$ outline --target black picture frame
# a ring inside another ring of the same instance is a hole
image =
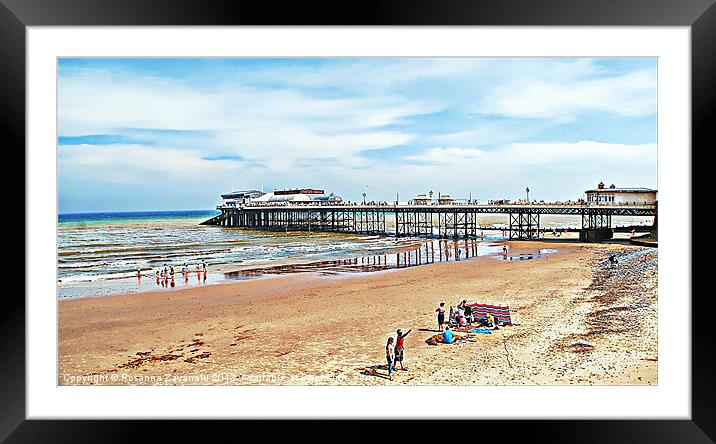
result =
[[[375,25],[628,26],[685,26],[691,28],[692,98],[692,155],[698,151],[712,150],[715,145],[711,110],[716,102],[716,7],[713,0],[476,0],[430,1],[365,0],[351,3],[289,2],[278,5],[271,2],[205,0],[200,2],[183,0],[0,0],[0,121],[3,127],[6,152],[25,153],[25,73],[26,26],[252,25]],[[716,437],[716,400],[714,386],[713,320],[707,307],[710,291],[692,298],[692,420],[583,420],[515,421],[510,423],[486,421],[479,427],[509,429],[509,441],[542,439],[553,442],[713,442]],[[184,439],[203,439],[206,429],[217,433],[229,428],[233,436],[244,435],[243,426],[226,421],[178,426],[161,422],[139,421],[25,420],[25,304],[23,299],[7,293],[0,316],[0,343],[3,359],[0,368],[0,439],[16,442],[50,442],[125,441],[139,437],[165,440],[176,432]],[[336,425],[340,435],[331,434],[333,440],[367,440],[381,437],[354,422]],[[292,435],[303,433],[315,435],[318,425],[311,421],[290,424]],[[437,438],[444,427],[421,422],[421,434],[424,439]],[[273,430],[272,424],[261,424],[260,429]],[[704,266],[694,262],[694,270]],[[18,161],[27,166],[23,155]]]

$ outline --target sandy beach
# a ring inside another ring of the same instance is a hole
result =
[[[246,385],[250,384],[319,385],[449,384],[466,385],[657,384],[657,250],[620,243],[600,244],[531,241],[510,243],[510,254],[534,252],[543,247],[558,251],[535,260],[509,261],[488,257],[374,273],[357,273],[344,276],[319,276],[313,273],[280,276],[183,289],[58,301],[59,342],[58,359],[58,384],[141,385]],[[441,299],[454,306],[461,300],[508,304],[518,325],[504,327],[487,335],[477,335],[474,342],[433,346],[425,342],[437,329],[434,311]],[[396,371],[394,382],[386,378],[384,351],[386,338],[400,328],[413,330],[406,339],[405,362],[408,371]],[[621,255],[618,269],[610,269],[606,258],[613,253]]]

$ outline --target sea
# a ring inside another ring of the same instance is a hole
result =
[[[58,215],[57,236],[57,298],[61,299],[155,290],[163,291],[194,286],[215,284],[235,280],[264,278],[281,274],[311,272],[327,275],[340,275],[358,272],[374,272],[445,261],[467,260],[473,257],[500,254],[505,237],[503,230],[485,230],[482,240],[446,240],[315,232],[268,232],[199,225],[219,212],[210,210],[188,211],[80,213]],[[174,268],[174,279],[157,279],[157,272]],[[389,217],[387,224],[389,229],[394,225]],[[203,273],[203,263],[207,264],[207,273]]]
[[[330,233],[274,232],[254,231],[199,225],[219,212],[200,210],[196,211],[131,212],[64,214],[58,215],[57,278],[57,295],[59,299],[195,286],[292,272],[315,271],[345,273],[398,267],[400,260],[391,253],[406,250],[415,250],[424,240],[383,236]],[[174,267],[174,282],[157,283],[156,272]],[[480,248],[480,254],[497,251],[497,247],[489,248],[487,242]],[[366,269],[366,261],[379,262],[382,267]],[[196,266],[206,262],[208,270],[205,278],[202,265],[198,274]],[[190,271],[188,278],[180,272],[185,265]],[[329,261],[346,261],[337,268]],[[421,259],[416,257],[414,266]],[[266,268],[266,273],[258,271]]]

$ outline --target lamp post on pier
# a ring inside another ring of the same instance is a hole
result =
[[[526,188],[527,203],[529,203],[529,187]]]

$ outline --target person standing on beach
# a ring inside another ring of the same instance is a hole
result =
[[[445,318],[445,302],[440,302],[439,306],[436,310],[437,314],[437,318],[438,326],[439,331],[443,331],[443,326]]]
[[[395,353],[394,366],[395,368],[395,363],[400,362],[401,370],[408,370],[403,366],[404,350],[404,338],[411,332],[410,328],[404,335],[401,329],[398,329],[396,333],[397,333],[397,337],[395,347]]]
[[[465,312],[465,317],[468,325],[471,325],[474,321],[472,309],[472,306],[468,305],[465,300],[464,308]]]
[[[394,341],[392,336],[390,336],[387,341],[386,348],[386,357],[388,369],[388,375],[390,380],[393,381],[392,371],[393,373],[393,364],[395,357],[394,351],[393,342]]]
[[[198,263],[196,266],[197,278],[197,282],[200,282],[201,280],[200,266]]]
[[[156,272],[156,281],[157,285],[160,285],[160,273],[158,269]]]
[[[137,272],[138,282],[141,283],[141,268],[137,268]]]
[[[503,244],[502,252],[503,254],[503,258],[505,258],[507,257],[508,249],[507,245],[505,244]]]

